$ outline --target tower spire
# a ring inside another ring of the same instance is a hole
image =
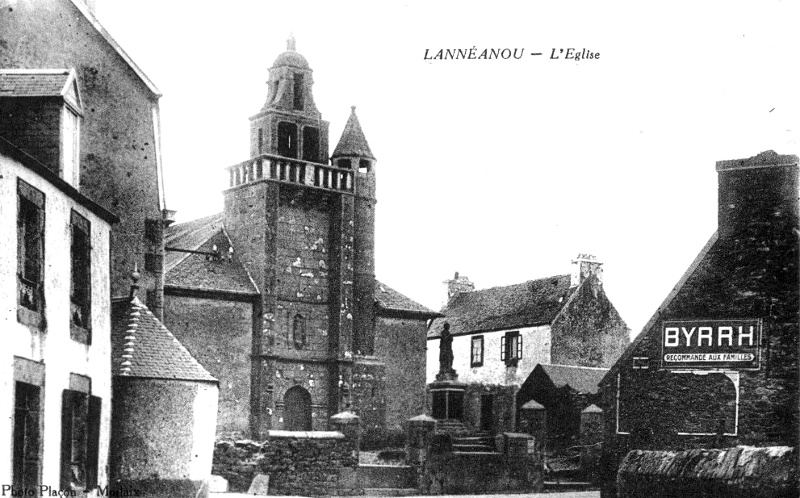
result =
[[[368,144],[359,122],[356,112],[356,106],[351,106],[351,114],[348,119],[341,137],[332,155],[333,159],[344,156],[353,156],[367,158],[371,160],[375,159]]]
[[[293,35],[294,34],[290,32],[289,38],[287,40],[287,50],[292,51],[296,51],[296,41]]]

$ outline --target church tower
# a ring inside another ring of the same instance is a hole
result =
[[[355,111],[355,106],[352,106],[350,115],[339,142],[330,159],[336,167],[354,170],[356,187],[355,192],[354,223],[355,228],[354,253],[354,294],[355,302],[354,331],[354,349],[357,354],[366,355],[374,355],[374,320],[375,278],[374,257],[375,205],[377,201],[375,193],[375,175],[374,166],[375,160],[362,130]]]
[[[267,99],[259,113],[250,118],[250,160],[228,167],[229,187],[225,192],[225,225],[237,256],[251,276],[261,295],[253,336],[251,398],[251,424],[255,437],[270,429],[299,430],[326,430],[329,416],[348,409],[362,416],[362,425],[378,429],[385,423],[385,367],[374,356],[374,251],[375,161],[353,110],[329,164],[328,157],[328,126],[314,104],[312,71],[306,59],[296,51],[294,38],[289,39],[286,51],[278,56],[269,70]]]

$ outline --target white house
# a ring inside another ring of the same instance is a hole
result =
[[[0,71],[0,112],[25,110],[29,119],[16,119],[14,136],[54,145],[59,169],[42,164],[0,134],[0,259],[0,318],[4,341],[0,353],[0,411],[9,415],[0,418],[0,447],[10,448],[0,462],[0,484],[13,487],[3,493],[43,486],[55,491],[76,490],[77,496],[98,494],[97,487],[106,487],[111,411],[110,285],[109,280],[110,228],[116,217],[79,192],[75,147],[80,127],[80,98],[74,71],[66,70]]]

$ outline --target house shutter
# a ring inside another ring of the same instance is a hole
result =
[[[87,489],[94,489],[98,484],[99,453],[102,399],[96,396],[89,397],[88,415],[86,469],[86,485]]]
[[[502,336],[501,339],[501,361],[505,361],[506,359],[507,347],[506,340],[506,336]]]
[[[72,422],[73,414],[72,391],[65,390],[62,394],[61,440],[61,462],[60,489],[65,490],[71,489],[70,483],[71,481],[72,440]]]
[[[522,357],[522,350],[523,340],[522,336],[517,336],[517,345],[516,358],[521,359]]]

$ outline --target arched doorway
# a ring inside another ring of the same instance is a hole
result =
[[[298,386],[294,386],[287,391],[284,396],[284,403],[285,409],[284,424],[285,430],[296,431],[312,431],[311,398],[310,393],[302,387]]]

